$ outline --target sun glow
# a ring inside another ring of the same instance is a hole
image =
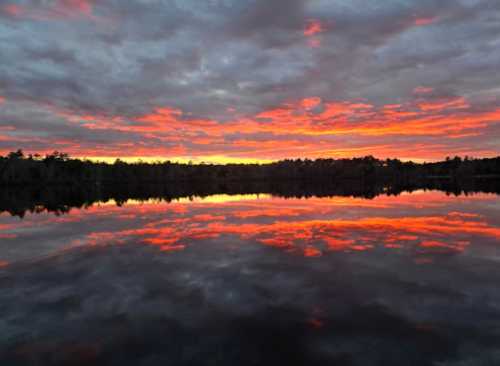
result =
[[[114,163],[118,159],[127,163],[137,163],[141,162],[148,163],[152,163],[169,161],[173,163],[190,164],[188,163],[197,164],[264,164],[272,162],[276,160],[268,159],[264,159],[241,157],[233,157],[221,155],[214,155],[210,156],[194,156],[190,157],[182,156],[175,157],[157,156],[88,156],[90,157],[82,156],[76,156],[75,158],[82,160],[87,160],[95,162],[102,162],[110,164]]]

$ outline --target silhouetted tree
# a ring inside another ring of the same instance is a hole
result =
[[[500,158],[478,159],[454,157],[441,162],[417,164],[413,162],[403,162],[397,159],[379,160],[372,156],[349,159],[311,159],[284,160],[268,164],[181,164],[168,161],[149,163],[142,162],[128,163],[118,159],[112,164],[71,159],[67,154],[56,151],[42,158],[37,154],[26,157],[21,149],[0,158],[0,185],[29,184],[66,184],[80,186],[91,184],[117,184],[195,182],[205,183],[212,181],[228,182],[235,181],[247,182],[258,181],[295,181],[332,183],[348,180],[390,186],[412,185],[422,183],[429,179],[445,179],[462,180],[477,177],[500,176]]]

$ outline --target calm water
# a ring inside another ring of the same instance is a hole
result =
[[[420,191],[393,196],[379,196],[373,199],[344,197],[288,199],[265,195],[220,195],[171,201],[130,201],[120,206],[110,200],[58,216],[41,208],[20,218],[0,213],[0,365],[269,365],[441,365],[445,366],[500,365],[500,196],[494,194],[450,195],[436,191]]]

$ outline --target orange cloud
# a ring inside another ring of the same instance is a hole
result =
[[[463,252],[470,243],[467,241],[457,241],[452,244],[436,240],[424,240],[419,244],[419,248],[418,250],[420,254],[429,254],[436,253],[449,254],[453,254]]]
[[[321,40],[316,36],[324,32],[325,30],[321,22],[317,20],[310,20],[304,29],[303,33],[306,38],[308,39],[308,45],[313,48],[318,48],[321,44]]]
[[[39,143],[45,142],[51,145],[47,152],[56,148],[67,152],[74,156],[102,157],[111,161],[116,157],[124,157],[124,151],[132,156],[157,159],[168,158],[183,161],[237,162],[266,161],[286,158],[347,157],[370,154],[380,157],[399,157],[405,159],[441,159],[449,154],[490,156],[497,155],[500,151],[484,146],[461,145],[460,139],[482,135],[490,126],[500,123],[500,108],[477,109],[463,96],[432,98],[430,88],[416,87],[414,100],[404,103],[376,105],[363,101],[326,101],[317,96],[306,97],[295,101],[288,101],[255,114],[224,121],[209,119],[191,118],[188,113],[171,106],[158,106],[151,112],[135,117],[80,114],[48,106],[48,110],[72,124],[95,131],[114,131],[136,134],[141,141],[154,140],[156,144],[124,142],[110,144],[94,145],[90,148],[81,145],[80,141],[39,139]],[[415,137],[414,142],[401,144],[394,138],[407,136]],[[7,141],[13,138],[6,134],[2,139]],[[21,137],[29,141],[35,141],[27,137]]]
[[[423,26],[428,25],[434,23],[438,19],[434,17],[422,17],[414,20],[414,25],[417,26]]]
[[[264,245],[296,253],[308,257],[319,257],[326,251],[367,251],[381,246],[389,250],[415,249],[418,254],[461,253],[470,245],[470,237],[488,237],[500,240],[500,228],[490,225],[479,217],[468,214],[455,213],[443,216],[393,217],[365,217],[353,220],[348,219],[310,220],[304,214],[296,217],[297,221],[272,221],[268,223],[256,223],[248,222],[244,224],[234,223],[229,218],[234,210],[230,204],[226,207],[226,221],[221,221],[219,217],[206,214],[191,215],[190,220],[181,225],[173,225],[169,222],[155,223],[158,227],[152,227],[112,232],[93,233],[86,238],[89,245],[102,245],[102,243],[124,243],[131,238],[141,243],[157,246],[163,251],[181,250],[191,241],[218,237],[222,235],[236,235],[245,240],[253,240]],[[281,201],[277,201],[268,216],[281,220],[285,217],[280,214],[279,208],[285,204]],[[307,204],[311,213],[317,211],[316,203],[327,206],[328,202],[313,201]],[[144,207],[142,215],[163,210],[152,205]],[[187,207],[194,211],[199,206],[195,203]],[[396,203],[403,196],[391,198]],[[204,207],[209,211],[212,204]],[[429,199],[428,193],[424,198]]]
[[[180,251],[185,249],[186,247],[187,246],[183,245],[179,244],[181,245],[169,245],[161,246],[160,250],[164,252]]]
[[[418,104],[421,110],[426,111],[444,111],[450,109],[466,109],[470,107],[469,103],[462,97],[455,98],[450,98],[440,99],[428,102],[425,102]]]
[[[320,257],[322,254],[322,252],[318,249],[312,246],[309,246],[304,249],[304,256],[307,257]]]
[[[311,98],[306,98],[301,101],[301,104],[304,109],[309,110],[314,108],[318,106],[321,102],[321,98],[317,97],[309,97]]]
[[[320,33],[324,32],[325,30],[321,22],[317,20],[310,20],[306,26],[303,33],[305,37],[310,37]]]
[[[87,218],[118,222],[126,230],[92,232],[72,244],[90,246],[134,244],[153,246],[160,251],[171,252],[185,249],[199,241],[228,235],[241,239],[252,245],[258,244],[271,247],[295,255],[315,258],[330,252],[355,252],[376,250],[391,250],[404,251],[417,257],[417,261],[431,260],[433,255],[449,254],[459,254],[467,250],[473,242],[489,239],[493,242],[500,240],[500,227],[486,217],[470,211],[459,211],[448,206],[458,204],[467,210],[469,202],[492,202],[494,195],[480,194],[470,198],[451,199],[443,193],[431,192],[417,192],[411,195],[380,196],[372,200],[344,197],[312,198],[305,201],[281,199],[266,197],[261,199],[245,197],[233,198],[229,201],[195,199],[168,203],[151,201],[126,203],[121,207],[116,207],[114,202],[103,203],[83,209],[75,209],[70,216],[45,216],[36,218],[36,224],[46,226],[70,222],[83,222]],[[24,222],[0,225],[0,231],[19,230],[33,224],[28,215]],[[393,217],[394,212],[417,212],[408,208],[424,208],[428,215]],[[357,213],[354,217],[338,214],[347,211]],[[143,218],[149,218],[145,225]],[[91,231],[92,225],[87,226]]]

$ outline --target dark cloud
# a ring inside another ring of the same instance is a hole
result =
[[[162,107],[178,108],[184,112],[180,119],[215,119],[223,124],[236,118],[253,117],[261,111],[313,96],[329,101],[366,101],[375,105],[411,102],[415,87],[425,86],[444,96],[459,95],[494,108],[500,92],[497,86],[500,81],[497,71],[500,57],[498,42],[500,7],[497,2],[488,0],[434,1],[395,0],[380,2],[367,1],[283,0],[278,1],[244,0],[123,2],[115,0],[95,2],[53,1],[1,1],[0,48],[0,94],[9,104],[29,101],[52,105],[79,115],[118,116],[132,120]],[[314,22],[318,29],[310,33],[304,32]]]

